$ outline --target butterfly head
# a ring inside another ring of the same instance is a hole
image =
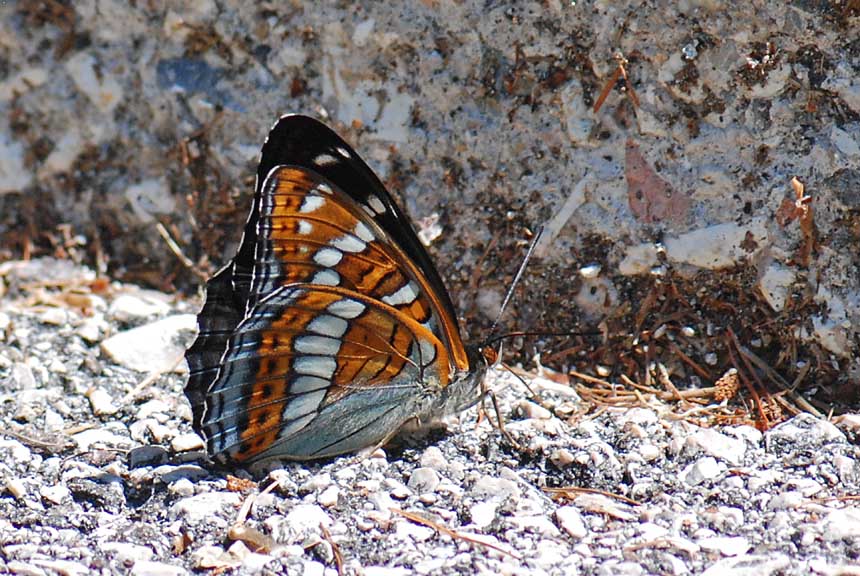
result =
[[[483,398],[485,391],[483,383],[488,367],[492,364],[488,361],[485,348],[467,346],[466,351],[470,366],[469,370],[455,372],[445,388],[435,398],[431,412],[437,416],[441,416],[457,414],[475,405]]]

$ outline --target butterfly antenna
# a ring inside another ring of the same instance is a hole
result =
[[[510,300],[523,273],[544,231],[544,227],[542,224],[537,230],[530,244],[526,254],[504,299],[496,318],[491,326],[490,334],[494,333]]]

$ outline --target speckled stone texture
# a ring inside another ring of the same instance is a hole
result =
[[[725,335],[728,328],[786,378],[815,384],[820,403],[856,402],[860,305],[860,39],[856,4],[823,2],[493,2],[246,2],[201,0],[186,3],[83,0],[65,4],[53,0],[0,3],[0,257],[46,253],[83,260],[120,278],[166,289],[192,287],[231,256],[246,212],[257,154],[269,127],[284,112],[299,112],[323,118],[336,127],[378,173],[433,241],[431,249],[473,336],[485,334],[533,231],[543,224],[547,229],[508,320],[517,329],[574,329],[602,324],[609,334],[646,336],[667,325],[670,345],[652,342],[646,358],[663,360],[678,378],[696,375],[671,352],[682,327],[693,327],[697,342],[678,337],[679,346],[714,379],[730,364]],[[621,372],[642,364],[629,345],[607,346],[588,358]],[[619,75],[598,112],[594,105],[618,68],[623,53],[628,82]],[[798,177],[808,198],[797,205],[791,177]],[[184,265],[164,239],[170,236],[198,274]],[[576,366],[581,357],[561,355],[559,362]]]

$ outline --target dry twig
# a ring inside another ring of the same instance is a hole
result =
[[[492,543],[482,541],[454,530],[453,530],[417,514],[405,511],[398,508],[393,507],[388,509],[393,513],[403,517],[415,523],[429,527],[452,538],[483,546],[522,561],[522,557],[515,553],[504,549]]]

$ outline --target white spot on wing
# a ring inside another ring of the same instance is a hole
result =
[[[329,154],[320,154],[311,160],[318,166],[323,166],[323,167],[338,163],[341,161],[334,156]]]
[[[343,299],[331,303],[327,308],[327,311],[335,315],[345,319],[351,319],[355,318],[365,311],[365,305],[355,300],[347,299]]]
[[[342,147],[338,147],[334,149],[343,157],[346,158],[350,158],[350,154],[348,150]]]
[[[373,210],[375,214],[380,214],[385,212],[385,206],[380,199],[375,196],[369,196],[367,200],[367,205]]]
[[[299,374],[315,376],[322,378],[330,379],[336,369],[336,361],[334,358],[325,356],[304,356],[295,358],[292,364],[293,371]]]
[[[306,195],[304,199],[300,208],[300,213],[311,213],[315,211],[321,207],[326,203],[325,199],[319,196],[313,195]]]
[[[324,269],[317,272],[312,278],[311,283],[315,284],[331,286],[338,286],[341,280],[340,276],[334,269]]]
[[[299,234],[306,235],[310,234],[313,230],[313,225],[309,222],[305,220],[300,220],[299,223],[298,230]]]
[[[347,234],[332,241],[331,240],[331,245],[345,252],[356,253],[362,252],[366,247],[366,243],[359,238],[350,234]]]
[[[322,182],[317,185],[316,190],[320,192],[321,193],[328,195],[332,194],[332,188],[327,184]]]
[[[299,376],[290,383],[289,392],[291,394],[299,394],[313,391],[326,389],[330,386],[331,382],[326,379],[313,376]]]
[[[335,356],[340,348],[341,340],[329,337],[313,335],[299,336],[295,341],[293,348],[297,352],[309,354]]]
[[[382,297],[382,301],[392,306],[396,306],[406,304],[410,304],[415,301],[418,295],[418,288],[411,280],[406,284],[393,293]]]
[[[436,351],[433,343],[427,340],[419,338],[420,358],[420,364],[425,366],[433,362],[436,357]]]
[[[348,324],[345,319],[327,314],[323,314],[313,319],[306,328],[307,331],[335,338],[340,338],[345,334],[348,328]]]
[[[241,443],[237,433],[236,428],[232,428],[217,437],[217,441],[219,446],[219,449],[222,450],[229,446],[232,446]]]
[[[370,242],[374,240],[374,234],[368,226],[361,222],[360,222],[355,226],[354,234],[359,238],[365,242]]]
[[[285,408],[282,419],[292,419],[307,415],[316,412],[326,393],[326,390],[318,390],[301,395],[290,401]]]
[[[343,254],[341,251],[333,248],[322,248],[314,254],[313,258],[316,263],[322,266],[330,268],[336,266],[341,261]]]

